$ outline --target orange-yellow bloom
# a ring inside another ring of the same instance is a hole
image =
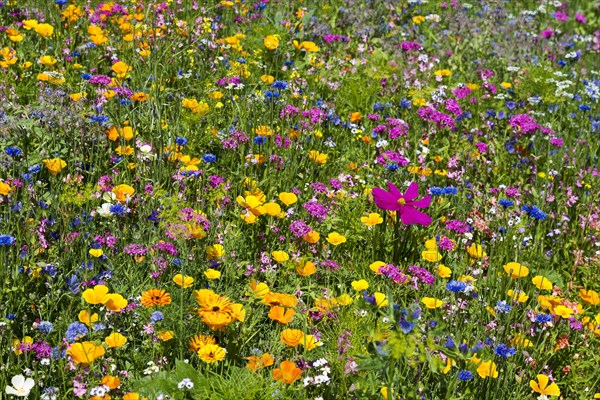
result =
[[[291,361],[282,361],[279,368],[274,369],[272,374],[274,379],[282,382],[286,384],[290,384],[300,379],[302,373],[301,369],[297,367],[295,363]]]
[[[549,380],[548,376],[541,374],[537,375],[537,382],[533,380],[530,381],[530,386],[533,390],[541,395],[548,396],[560,396],[560,390],[557,384],[553,383],[548,385]]]
[[[67,352],[72,358],[75,363],[79,363],[84,365],[88,365],[98,358],[105,354],[105,350],[103,346],[97,346],[94,342],[86,341],[88,342],[76,343],[71,345]]]

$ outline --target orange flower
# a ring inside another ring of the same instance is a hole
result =
[[[320,238],[320,234],[319,233],[315,231],[312,231],[302,237],[303,240],[309,243],[314,244],[318,242]]]
[[[301,330],[293,329],[286,329],[281,332],[280,337],[281,341],[287,345],[291,347],[295,347],[302,343],[304,338],[304,334]]]
[[[266,367],[273,365],[274,361],[273,357],[268,353],[264,353],[261,357],[255,356],[245,357],[250,362],[245,366],[253,372],[258,369]]]
[[[301,276],[309,276],[315,273],[316,271],[316,267],[314,263],[310,261],[305,261],[307,262],[301,262],[297,264],[296,269],[297,274]]]
[[[75,343],[67,350],[67,354],[69,354],[72,358],[75,363],[79,363],[83,365],[87,365],[91,363],[98,358],[105,354],[105,350],[103,346],[97,346],[94,342],[86,341],[88,342]]]
[[[600,298],[597,292],[593,290],[589,289],[591,290],[580,289],[578,293],[581,298],[586,304],[593,305],[599,305],[600,303]]]
[[[251,296],[257,298],[264,298],[267,293],[269,293],[270,290],[267,284],[262,282],[257,282],[257,281],[253,279],[250,283],[250,288],[252,292],[253,293],[246,293],[246,296]]]
[[[274,369],[272,375],[275,380],[280,381],[286,384],[290,384],[300,379],[302,371],[301,369],[297,367],[295,363],[291,361],[282,361],[279,368]]]
[[[117,199],[121,202],[125,202],[132,197],[135,192],[134,188],[126,184],[123,184],[116,186],[112,189],[112,193],[114,193]]]
[[[189,343],[189,347],[190,351],[197,353],[201,348],[209,344],[216,344],[216,340],[214,337],[206,335],[195,335],[190,339]]]
[[[295,314],[294,310],[290,308],[286,308],[279,306],[275,306],[270,309],[268,316],[269,318],[278,322],[282,324],[287,325],[291,322],[292,319]]]
[[[147,307],[151,307],[155,305],[162,306],[167,305],[171,303],[171,295],[164,290],[158,289],[150,289],[142,294],[141,301],[142,304]]]
[[[90,315],[89,316],[89,312],[87,310],[83,310],[79,312],[78,317],[79,321],[87,325],[88,326],[92,326],[92,324],[98,321],[99,317],[97,313]]]
[[[128,302],[122,295],[114,293],[114,294],[107,294],[103,300],[103,304],[110,310],[114,312],[118,312],[127,306]]]
[[[121,382],[119,378],[111,375],[107,375],[102,379],[101,384],[102,384],[106,386],[111,390],[115,389],[119,387]]]
[[[65,161],[59,158],[55,158],[51,159],[46,159],[42,160],[42,161],[48,169],[51,175],[54,176],[58,174],[61,170],[65,168],[67,164],[66,163]]]
[[[295,295],[278,293],[274,292],[270,292],[265,295],[262,302],[272,307],[275,306],[280,306],[287,307],[291,308],[296,306],[298,302],[298,298]]]

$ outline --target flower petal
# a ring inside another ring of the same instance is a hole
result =
[[[404,198],[407,202],[410,201],[414,200],[418,195],[418,184],[415,182],[411,182],[404,196]]]
[[[553,383],[551,385],[547,386],[544,392],[545,395],[554,396],[560,396],[560,390],[557,384]]]
[[[407,225],[413,224],[417,224],[427,226],[432,222],[432,219],[427,215],[417,210],[411,206],[404,206],[401,213],[400,217],[403,223]]]
[[[422,199],[412,202],[408,203],[409,206],[420,208],[428,208],[431,203],[431,196],[427,196]]]
[[[398,198],[392,194],[380,188],[374,188],[372,191],[373,197],[376,204],[380,209],[389,210],[397,210],[399,206],[397,203]]]

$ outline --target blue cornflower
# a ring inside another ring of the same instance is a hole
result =
[[[267,141],[267,137],[263,136],[256,136],[253,141],[255,143],[253,144],[260,145],[265,144]]]
[[[387,170],[393,172],[397,171],[399,168],[399,166],[395,163],[390,163],[392,164],[388,164],[386,167]]]
[[[54,326],[51,322],[47,321],[43,321],[39,323],[37,328],[41,333],[46,334],[47,334],[53,331],[54,330]]]
[[[208,153],[203,156],[203,161],[207,163],[212,163],[217,161],[217,157],[213,154]]]
[[[511,207],[514,205],[514,202],[508,199],[500,199],[498,203],[502,206],[506,208]]]
[[[15,238],[13,236],[6,234],[0,234],[0,246],[7,246],[11,245],[15,242]]]
[[[516,107],[516,103],[513,101],[508,101],[505,103],[506,107],[510,110],[512,110]]]
[[[532,206],[522,205],[521,210],[525,212],[531,217],[538,220],[543,220],[547,218],[547,214],[542,211],[536,206]]]
[[[446,285],[446,289],[447,289],[455,293],[461,292],[465,290],[467,287],[466,283],[460,281],[454,280],[450,280]]]
[[[473,379],[473,373],[468,370],[461,370],[458,375],[458,379],[462,381],[469,381]]]
[[[33,174],[38,173],[41,169],[41,168],[39,164],[37,164],[30,166],[28,169],[28,173],[32,173]]]
[[[444,188],[443,189],[443,194],[446,195],[455,195],[458,193],[458,189],[456,187],[452,186],[448,186]]]
[[[284,81],[282,81],[276,80],[272,85],[272,87],[276,89],[280,89],[284,90],[288,87],[288,83]]]
[[[411,101],[407,99],[402,99],[400,103],[400,107],[406,109],[410,109],[412,105]]]
[[[430,194],[433,196],[441,196],[444,192],[444,190],[440,187],[431,187],[429,190]]]
[[[513,348],[509,347],[505,344],[501,344],[495,347],[495,354],[499,356],[504,358],[508,358],[513,355],[516,354],[516,350]]]
[[[119,203],[115,203],[110,206],[109,209],[110,212],[115,215],[122,215],[126,214],[128,210],[127,207]]]
[[[88,80],[92,78],[92,75],[87,73],[83,73],[82,75],[81,73],[81,78],[85,80]]]
[[[128,99],[121,99],[119,103],[120,105],[124,106],[128,106],[132,104],[132,100]]]
[[[536,316],[535,321],[537,323],[543,324],[551,321],[552,320],[552,316],[548,314],[540,314]]]
[[[176,140],[176,144],[183,147],[184,146],[186,146],[188,142],[188,139],[184,137],[177,137]]]
[[[150,317],[150,320],[154,323],[156,323],[164,320],[164,316],[162,312],[158,311],[154,311]]]
[[[84,336],[88,333],[88,329],[84,323],[78,322],[74,322],[69,325],[65,334],[67,341],[71,343]]]
[[[19,147],[15,146],[10,146],[5,149],[5,153],[9,156],[12,157],[20,156],[22,154],[22,150]]]
[[[499,314],[505,314],[511,311],[512,307],[513,306],[508,305],[506,301],[498,301],[495,308],[493,309]]]
[[[90,121],[94,123],[99,123],[97,124],[103,125],[109,122],[110,121],[110,117],[103,115],[95,115],[90,118]]]
[[[450,337],[448,337],[444,346],[449,349],[453,349],[455,348],[455,344],[452,338]]]

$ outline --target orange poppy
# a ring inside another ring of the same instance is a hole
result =
[[[105,354],[105,350],[103,346],[97,346],[94,342],[86,341],[88,342],[75,343],[67,350],[67,354],[71,356],[74,362],[79,364],[86,365],[91,363],[98,358]]]
[[[286,384],[290,384],[300,379],[302,371],[301,369],[297,367],[295,363],[291,361],[282,361],[279,368],[274,369],[272,375],[275,380],[281,381]]]
[[[279,306],[275,306],[270,309],[268,316],[269,318],[278,322],[282,324],[287,325],[291,322],[292,319],[295,314],[294,310],[290,308],[286,308]]]
[[[273,365],[274,361],[273,357],[268,353],[266,353],[259,357],[257,356],[250,356],[245,358],[249,361],[246,367],[253,371]]]
[[[286,329],[281,332],[280,337],[281,341],[287,345],[291,347],[295,347],[302,343],[304,338],[304,334],[301,330],[293,329]]]
[[[164,290],[160,289],[150,289],[142,294],[141,301],[142,304],[147,307],[151,307],[155,305],[162,306],[167,305],[171,303],[171,295]]]

